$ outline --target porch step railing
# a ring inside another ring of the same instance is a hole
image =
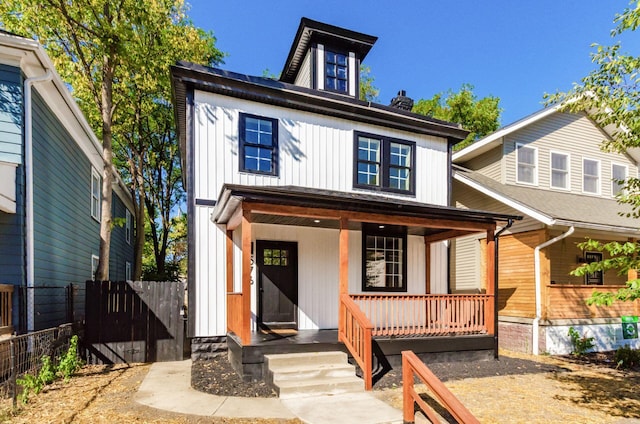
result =
[[[362,371],[366,390],[372,390],[372,370],[373,366],[372,345],[372,333],[373,325],[348,294],[341,294],[340,301],[341,325],[339,329],[339,338],[346,346],[360,367]]]
[[[351,298],[373,325],[372,336],[428,336],[474,334],[491,334],[492,317],[486,312],[492,310],[493,295],[480,294],[458,295],[424,295],[386,294],[382,295],[350,294]]]
[[[420,396],[416,391],[414,387],[414,374],[428,388],[433,395],[448,412],[455,418],[458,423],[469,424],[479,424],[479,421],[473,415],[460,401],[428,368],[415,354],[413,351],[402,351],[403,400],[403,419],[404,423],[415,423],[415,413],[414,404],[417,404],[430,421],[434,423],[440,422],[440,418],[436,413]]]

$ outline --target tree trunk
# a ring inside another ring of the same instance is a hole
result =
[[[136,205],[136,226],[134,252],[134,281],[138,281],[141,280],[142,270],[142,259],[145,240],[144,222],[145,216],[145,202],[146,196],[142,174],[142,166],[143,160],[139,153],[136,158],[137,160],[136,175],[132,174],[136,180],[135,188],[138,192],[138,198],[139,200]]]
[[[100,235],[99,256],[99,262],[95,277],[99,281],[109,280],[109,274],[110,246],[112,223],[112,186],[114,178],[113,170],[112,131],[112,92],[113,70],[111,58],[107,54],[103,59],[103,82],[101,91],[102,99],[102,133],[103,155],[102,188]]]

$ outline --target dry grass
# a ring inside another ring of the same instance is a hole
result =
[[[23,423],[101,423],[109,424],[122,423],[173,423],[177,424],[204,423],[247,423],[300,423],[300,421],[230,419],[192,416],[172,413],[143,406],[135,402],[134,396],[149,369],[149,364],[138,364],[130,366],[122,365],[111,366],[85,366],[78,375],[73,377],[69,383],[57,382],[50,386],[37,396],[32,396],[27,405],[19,404],[18,410],[12,411],[11,400],[3,400],[0,411],[0,422]]]
[[[482,423],[619,423],[624,418],[640,418],[640,393],[637,389],[640,379],[640,374],[636,372],[626,372],[605,368],[568,362],[557,358],[506,353],[510,355],[546,363],[560,367],[554,372],[466,379],[444,383]],[[402,408],[402,389],[394,389],[383,392],[386,401],[398,408]],[[446,414],[440,406],[431,399],[425,386],[416,386],[417,392],[426,394],[422,397],[442,415]]]

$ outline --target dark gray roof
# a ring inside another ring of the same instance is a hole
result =
[[[620,212],[626,213],[631,211],[630,206],[620,204],[614,199],[610,199],[594,196],[562,192],[558,191],[503,184],[479,173],[459,166],[453,165],[455,175],[472,181],[497,195],[496,200],[500,201],[500,196],[522,206],[519,211],[525,213],[523,209],[533,210],[545,216],[561,225],[573,225],[577,227],[591,228],[595,226],[609,227],[613,230],[628,230],[634,232],[640,228],[640,221],[630,217],[620,216]]]
[[[226,191],[229,195],[239,197],[246,201],[262,202],[275,204],[328,209],[339,209],[351,211],[374,213],[386,213],[398,215],[432,219],[446,219],[487,223],[499,221],[520,220],[521,216],[435,205],[365,193],[345,192],[295,186],[250,186],[226,184],[222,188],[219,199],[223,198]]]

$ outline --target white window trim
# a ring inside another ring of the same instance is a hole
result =
[[[101,182],[100,175],[96,169],[92,167],[91,169],[90,190],[90,213],[92,218],[99,222],[101,221],[101,210],[100,212],[101,204]],[[94,195],[93,188],[94,179],[97,179],[98,183],[97,210],[94,211],[93,203],[96,198]]]
[[[125,263],[125,280],[127,281],[131,281],[132,279],[132,263],[127,261]]]
[[[549,187],[554,190],[571,191],[571,155],[565,152],[553,150],[550,150],[549,155]],[[559,187],[553,186],[553,179],[552,177],[553,171],[552,162],[553,164],[552,158],[553,154],[563,155],[567,157],[567,187]]]
[[[516,155],[515,162],[515,178],[517,183],[530,186],[538,186],[538,151],[537,147],[531,146],[524,143],[516,143],[515,151]],[[525,181],[520,181],[518,177],[518,173],[519,159],[518,161],[519,150],[520,146],[534,150],[534,174],[533,183]]]
[[[97,271],[97,267],[99,262],[99,256],[95,255],[91,255],[91,275],[90,280],[92,280],[92,282],[95,278],[95,272]],[[94,260],[96,265],[96,269],[94,269]]]
[[[625,180],[629,178],[629,166],[625,164],[613,162],[611,164],[611,175],[610,173],[611,179],[611,191],[610,195],[615,198],[616,197],[616,193],[614,193],[614,186],[615,182],[613,181],[614,177],[613,172],[613,167],[616,166],[623,167],[625,170]]]
[[[602,172],[601,161],[597,159],[587,158],[589,157],[582,157],[582,193],[589,195],[601,195],[602,189]],[[585,176],[584,171],[584,162],[587,160],[599,163],[598,164],[598,179],[597,192],[593,192],[585,191],[585,187],[584,180]]]
[[[131,244],[132,228],[132,217],[131,212],[127,209],[126,208],[125,219],[125,235],[126,241],[129,245]]]

